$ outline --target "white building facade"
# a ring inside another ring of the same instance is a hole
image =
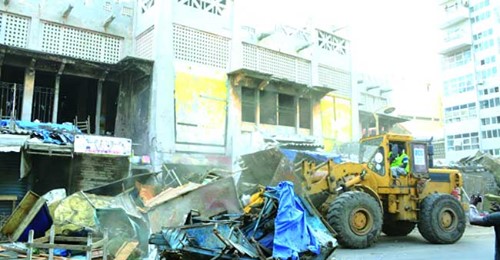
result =
[[[495,156],[500,156],[500,100],[498,62],[500,28],[499,23],[499,14],[500,2],[489,0],[452,0],[448,1],[440,0],[439,5],[443,12],[440,28],[443,33],[443,45],[440,52],[442,56],[442,70],[444,121],[446,145],[446,155],[448,163],[455,162],[464,157],[472,155],[479,151],[487,152]]]

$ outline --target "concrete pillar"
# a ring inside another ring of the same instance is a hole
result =
[[[54,88],[55,89],[54,94],[53,108],[52,115],[52,123],[57,123],[58,115],[59,96],[60,88],[60,79],[61,75],[59,74],[58,73],[55,77],[55,81]]]
[[[31,68],[26,68],[25,70],[24,85],[22,103],[22,111],[21,120],[26,121],[31,121],[34,91],[35,75],[35,70]]]
[[[228,124],[226,135],[226,155],[231,155],[233,164],[237,160],[238,154],[237,150],[235,146],[238,144],[241,137],[241,92],[241,88],[233,85],[234,81],[233,78],[229,78],[227,85],[228,89],[227,104],[228,109],[227,116],[227,126]],[[228,65],[228,70],[232,72],[242,68],[243,66],[243,47],[241,33],[241,24],[239,21],[239,0],[235,0],[228,3],[232,3],[231,16],[231,29],[232,31],[230,61]],[[234,74],[233,77],[237,77]]]
[[[103,81],[105,80],[100,79],[98,80],[97,91],[96,109],[95,122],[95,130],[94,134],[99,135],[100,135],[100,122],[102,106],[102,99]]]
[[[151,117],[149,123],[149,141],[151,142],[152,160],[155,170],[161,170],[162,155],[170,154],[175,152],[175,108],[174,101],[175,79],[175,72],[173,50],[173,1],[168,0],[166,1],[156,1],[152,11],[156,12],[154,25],[153,56],[155,62],[153,70],[151,89],[151,104],[150,111]]]
[[[358,78],[357,80],[354,76],[351,69],[351,113],[352,119],[351,123],[352,127],[352,140],[353,142],[357,142],[362,136],[361,135],[361,124],[359,114],[360,91],[361,84],[358,84]]]
[[[318,61],[319,55],[318,34],[313,18],[310,18],[309,24],[309,28],[308,28],[310,36],[311,52],[311,83],[309,83],[313,86],[319,86],[319,59]],[[335,87],[333,86],[328,86],[331,87]]]
[[[41,50],[41,42],[42,36],[41,38],[42,32],[42,27],[40,24],[40,12],[33,12],[33,15],[31,16],[30,23],[28,39],[27,48],[33,50]]]

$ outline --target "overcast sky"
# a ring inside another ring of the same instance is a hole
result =
[[[347,26],[342,33],[348,34],[351,41],[353,50],[352,54],[354,70],[378,74],[385,77],[398,77],[419,81],[435,81],[440,69],[438,52],[441,41],[441,35],[438,29],[439,22],[438,18],[439,8],[436,0],[306,0],[240,0],[245,12],[243,19],[246,23],[250,23],[259,28],[271,27],[281,23],[299,27],[304,27],[311,16],[315,21],[323,25],[331,25],[337,27]]]

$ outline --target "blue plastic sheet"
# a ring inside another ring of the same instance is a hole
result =
[[[277,187],[267,187],[268,191],[275,194],[279,201],[278,211],[275,220],[275,228],[273,244],[273,258],[288,259],[299,259],[299,253],[310,251],[317,255],[320,253],[321,247],[307,222],[306,214],[307,214],[299,198],[295,194],[293,190],[293,183],[286,181],[284,181],[279,183]]]
[[[74,143],[74,134],[81,134],[81,131],[73,126],[72,124],[61,124],[45,123],[41,123],[26,121],[15,121],[17,127],[30,132],[30,136],[36,138],[41,139],[43,143],[46,143],[62,145],[69,143]],[[10,120],[0,120],[0,127],[8,127]]]

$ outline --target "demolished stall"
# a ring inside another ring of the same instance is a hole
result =
[[[54,189],[65,188],[69,194],[81,190],[93,188],[128,176],[130,171],[131,139],[91,135],[84,135],[71,124],[60,124],[40,123],[6,120],[1,120],[0,149],[1,174],[0,183],[0,211],[4,217],[11,214],[15,205],[19,203],[27,191],[31,190],[38,194],[44,194]]]

